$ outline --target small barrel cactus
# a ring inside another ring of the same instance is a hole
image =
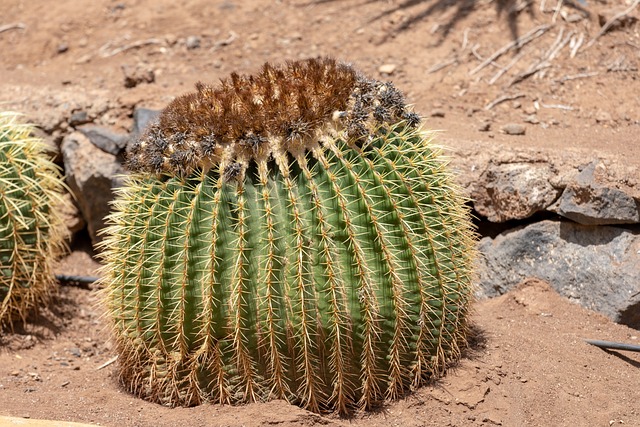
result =
[[[336,410],[342,413],[392,399],[442,373],[464,345],[472,293],[471,270],[474,253],[474,235],[465,201],[428,133],[420,129],[420,118],[406,106],[402,95],[393,85],[368,78],[349,66],[330,59],[312,59],[276,67],[268,64],[255,76],[232,75],[217,87],[198,84],[196,92],[174,99],[143,135],[128,148],[128,165],[133,172],[118,193],[102,247],[105,265],[103,283],[118,349],[121,381],[130,392],[165,405],[195,405],[204,401],[234,403],[281,398],[314,411]]]
[[[63,204],[62,191],[64,187],[60,170],[47,155],[44,142],[30,136],[33,128],[24,124],[19,124],[15,113],[5,112],[0,114],[0,326],[11,325],[17,319],[24,320],[31,309],[45,302],[51,294],[55,283],[53,264],[65,250],[66,229],[58,212]]]

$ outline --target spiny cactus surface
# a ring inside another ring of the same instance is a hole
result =
[[[64,202],[62,198],[63,181],[59,169],[46,154],[44,142],[30,136],[32,130],[30,126],[18,123],[16,113],[0,112],[0,326],[11,325],[17,319],[25,320],[26,316],[32,308],[46,301],[52,291],[55,281],[52,265],[65,250],[63,224],[58,212]]]
[[[175,99],[130,151],[129,166],[135,171],[118,193],[103,243],[105,267],[103,281],[119,354],[121,381],[132,393],[166,405],[194,405],[204,401],[234,403],[281,398],[315,411],[369,408],[385,400],[395,398],[441,373],[458,356],[465,339],[472,291],[471,278],[474,238],[465,202],[429,134],[419,128],[419,118],[406,107],[402,96],[391,84],[368,79],[348,66],[328,59],[296,62],[277,67],[266,65],[258,76],[233,76],[216,88],[198,84],[198,92]]]

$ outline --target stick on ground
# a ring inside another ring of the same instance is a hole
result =
[[[474,75],[502,55],[515,47],[521,48],[526,44],[541,36],[553,26],[553,24],[545,24],[534,28],[527,33],[515,40],[502,47],[487,58],[475,68],[469,72],[469,75]]]

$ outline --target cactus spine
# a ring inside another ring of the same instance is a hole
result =
[[[51,294],[55,281],[52,265],[65,250],[65,230],[58,212],[64,202],[62,196],[63,183],[60,170],[45,153],[46,147],[42,141],[30,136],[31,126],[17,123],[17,114],[3,111],[0,115],[0,326],[11,325],[18,318],[24,320],[31,309],[46,301]]]
[[[258,77],[233,76],[217,90],[199,85],[198,92],[175,100],[141,139],[130,147],[130,166],[137,170],[119,191],[104,242],[104,283],[119,353],[121,381],[132,393],[167,405],[193,405],[205,401],[231,403],[282,398],[314,411],[334,409],[344,413],[354,407],[369,408],[383,400],[396,398],[430,378],[441,375],[449,362],[456,359],[465,340],[469,306],[472,297],[471,276],[474,240],[467,208],[438,151],[392,85],[367,79],[347,66],[328,59],[290,63],[281,69],[266,66]]]

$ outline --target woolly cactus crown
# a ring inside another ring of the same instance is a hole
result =
[[[216,88],[198,82],[197,92],[178,97],[163,111],[158,122],[152,125],[141,138],[129,147],[129,165],[130,170],[177,175],[187,175],[197,167],[206,170],[219,163],[227,177],[243,175],[251,160],[262,162],[274,157],[280,165],[287,153],[296,158],[306,150],[313,150],[319,142],[343,133],[348,140],[361,142],[372,134],[381,124],[405,121],[411,126],[416,126],[420,120],[417,114],[408,111],[401,93],[391,84],[367,78],[347,65],[327,58],[287,63],[284,67],[274,67],[267,63],[259,74],[252,76],[241,76],[234,73]]]

